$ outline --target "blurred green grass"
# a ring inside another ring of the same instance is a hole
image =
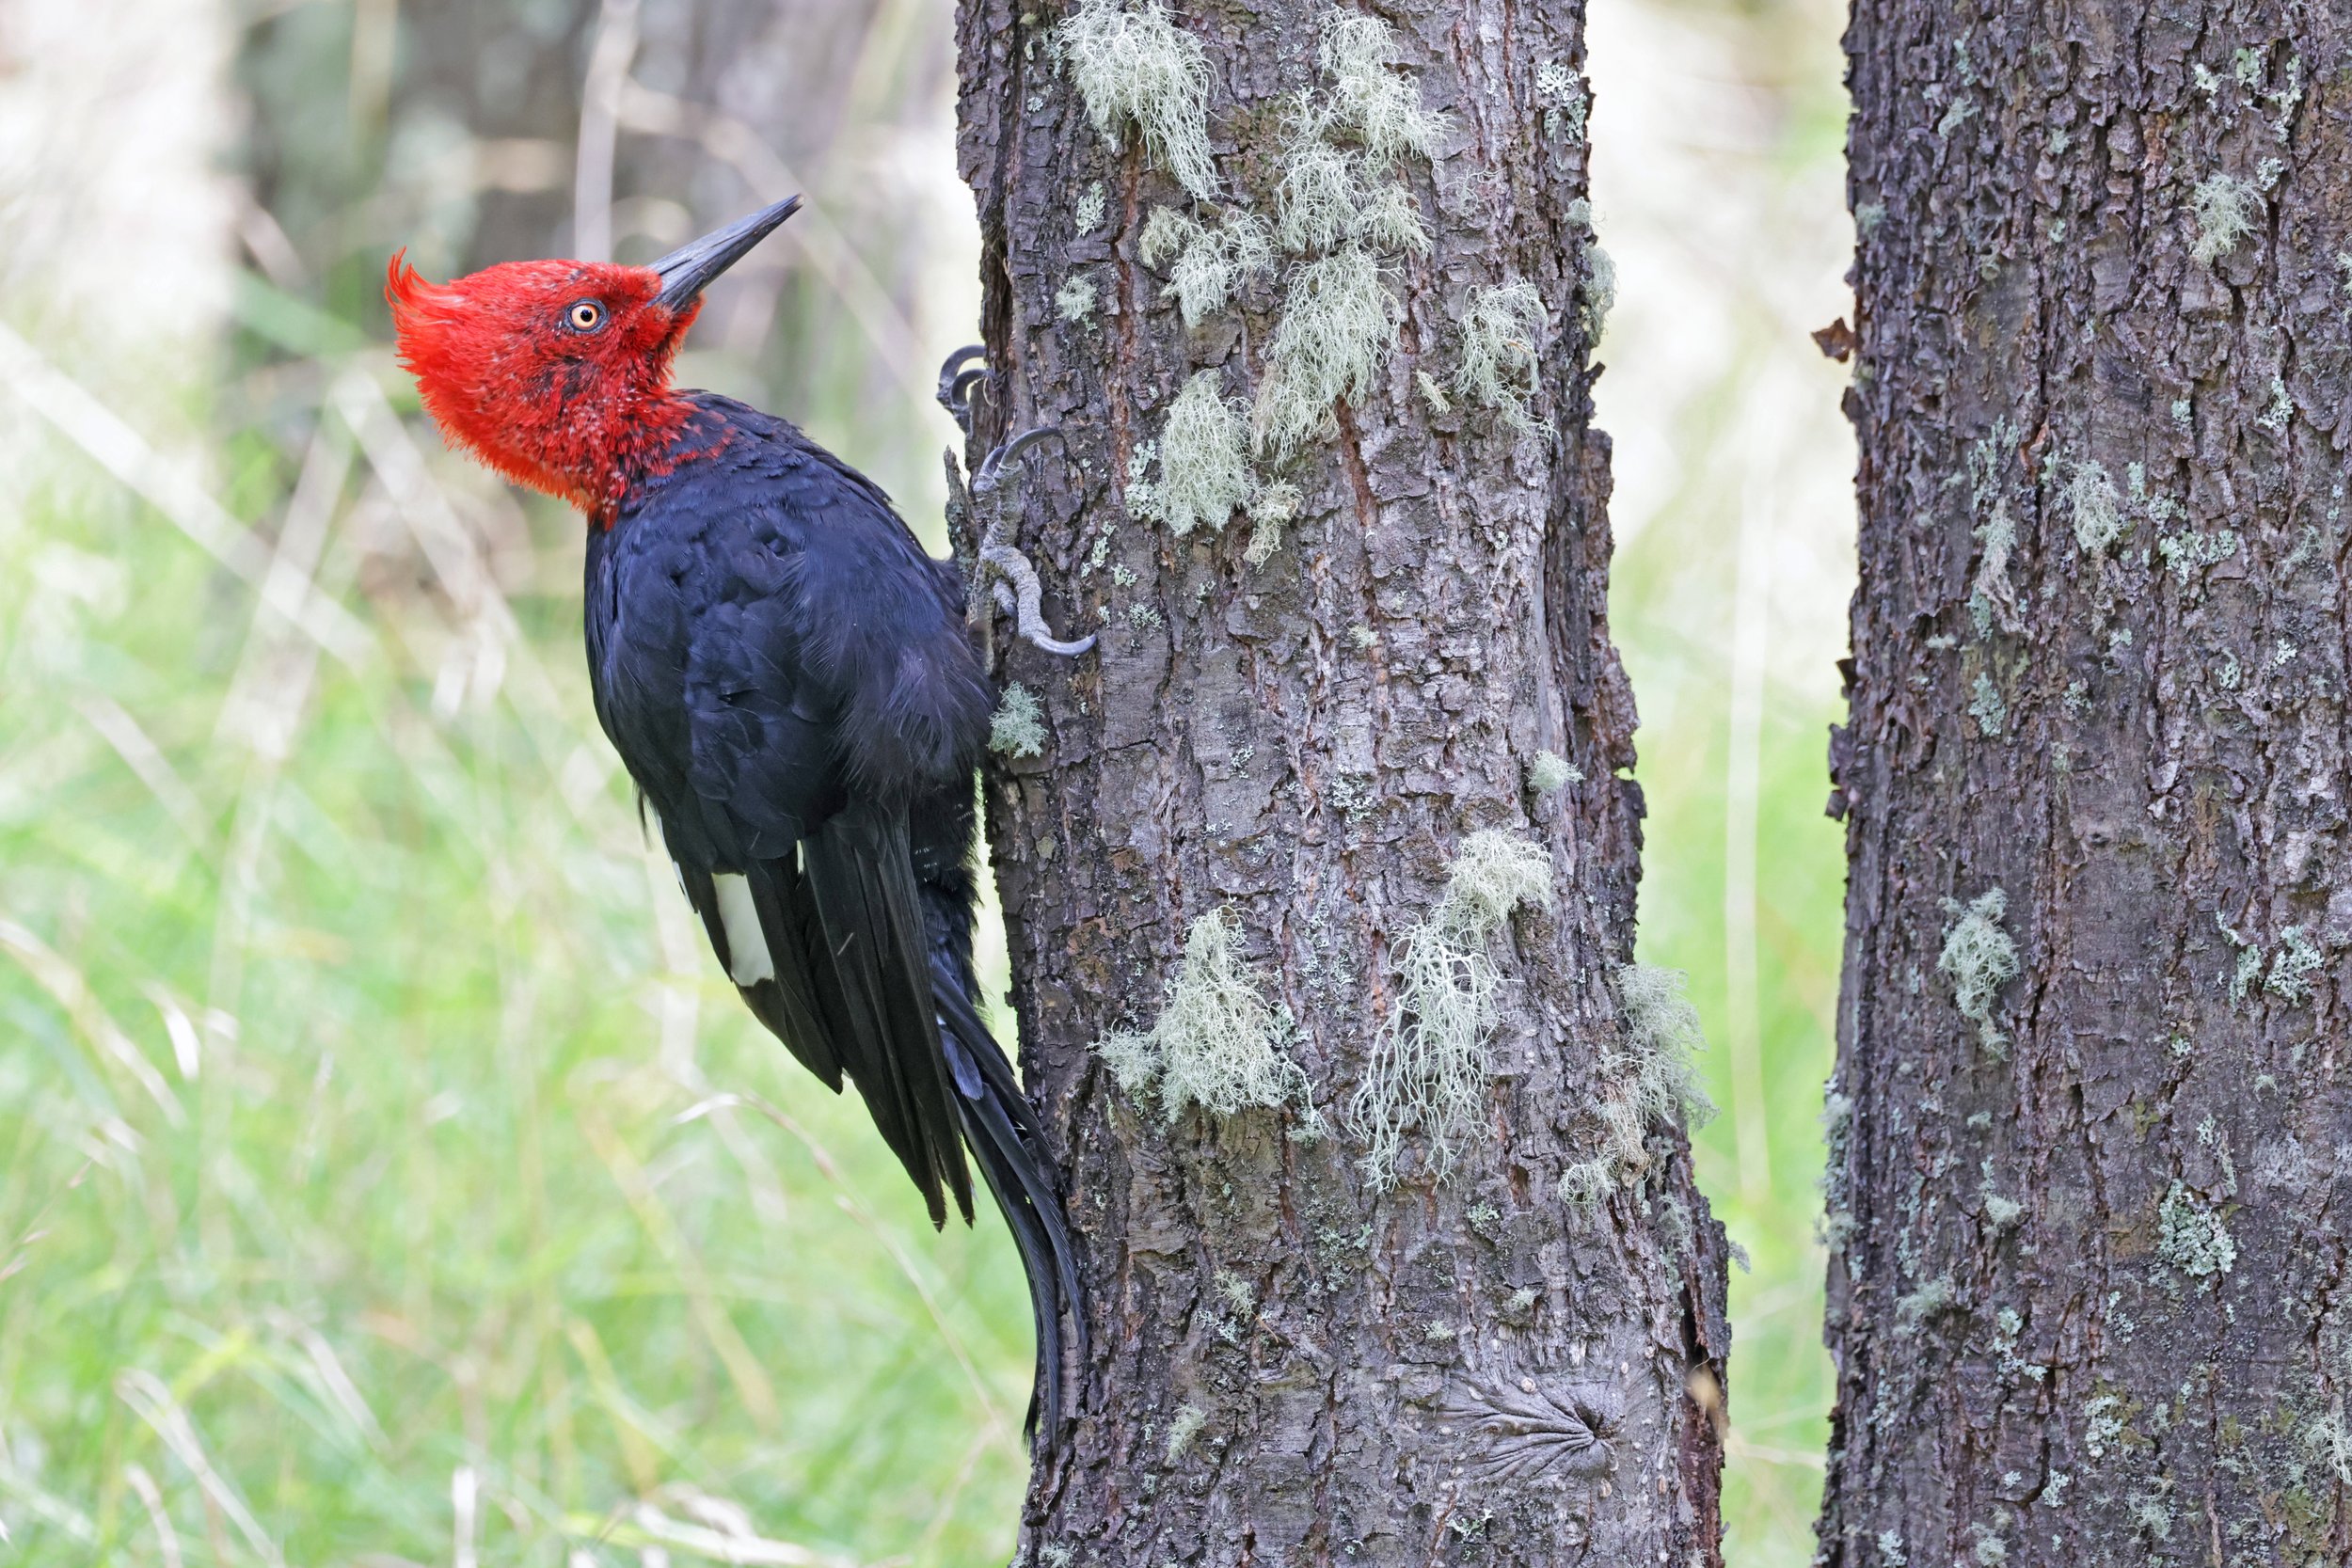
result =
[[[748,1020],[707,963],[596,731],[576,661],[577,522],[535,513],[509,591],[460,547],[448,573],[402,578],[401,505],[329,397],[301,455],[254,447],[228,489],[279,520],[272,566],[359,605],[373,641],[349,664],[320,649],[82,457],[65,454],[10,517],[0,628],[11,697],[0,721],[0,1010],[15,1041],[0,1064],[0,1493],[13,1561],[548,1561],[661,1532],[641,1508],[707,1532],[744,1510],[763,1534],[858,1561],[966,1562],[1004,1554],[1023,1469],[1027,1323],[1019,1267],[993,1222],[934,1238],[855,1110],[811,1087]],[[793,1126],[709,1101],[734,1094],[788,1106]],[[342,371],[344,393],[392,377],[382,360]]]
[[[325,651],[124,483],[173,495],[135,452],[67,433],[0,390],[0,547],[20,568],[0,582],[0,1562],[565,1564],[766,1552],[775,1560],[962,1565],[1009,1554],[1022,1480],[1028,1322],[1019,1268],[995,1219],[934,1236],[858,1110],[814,1089],[749,1020],[706,957],[595,725],[578,662],[578,521],[512,496],[441,452],[371,334],[373,252],[345,239],[311,287],[236,273],[232,352],[139,381],[78,353],[69,324],[33,337],[173,454],[164,462],[248,528],[278,605],[315,589],[357,616],[357,641]],[[1834,25],[1801,4],[1734,10],[1641,2],[1596,10],[1597,148],[1641,146],[1640,186],[1681,209],[1652,214],[1597,176],[1604,233],[1625,278],[1601,415],[1621,444],[1613,618],[1645,714],[1640,775],[1650,803],[1642,955],[1687,971],[1710,1033],[1709,1090],[1726,1113],[1697,1137],[1700,1178],[1753,1268],[1734,1275],[1727,1554],[1741,1568],[1807,1561],[1829,1390],[1812,1220],[1839,931],[1839,835],[1820,814],[1834,675],[1791,626],[1842,610],[1840,569],[1793,575],[1739,554],[1740,529],[1787,533],[1789,509],[1754,511],[1760,449],[1844,480],[1842,451],[1753,429],[1758,406],[1835,397],[1834,375],[1790,390],[1788,322],[1757,322],[1773,259],[1741,252],[1737,284],[1683,275],[1647,245],[1700,210],[1623,109],[1645,101],[1613,68],[1685,57],[1679,37],[1607,37],[1632,18],[1797,40],[1750,57],[1781,103],[1750,172],[1782,195],[1836,161]],[[917,523],[934,515],[944,419],[908,396],[818,279],[796,274],[782,287],[777,346],[700,356],[688,378],[744,391],[788,361],[787,409],[898,488]],[[1660,325],[1713,288],[1742,325],[1692,356]],[[945,345],[969,303],[927,290],[914,330]],[[1839,532],[1842,499],[1799,524]],[[1705,140],[1708,109],[1674,127]]]

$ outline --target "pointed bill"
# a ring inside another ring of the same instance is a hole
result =
[[[802,196],[796,195],[687,244],[651,264],[663,282],[655,302],[675,312],[692,303],[704,289],[792,214],[802,204]]]

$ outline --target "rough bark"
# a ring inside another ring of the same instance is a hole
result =
[[[2352,938],[2345,815],[2347,317],[2352,158],[2344,12],[2292,4],[1963,4],[1948,0],[1858,0],[1850,35],[1858,231],[1861,586],[1853,606],[1851,727],[1832,744],[1851,871],[1838,1065],[1832,1089],[1830,1340],[1841,1376],[1820,1540],[1828,1563],[2337,1563],[2352,1553],[2344,1188],[2347,1166],[2343,950]],[[2021,974],[2005,981],[2000,942],[1966,911],[1997,887]]]
[[[1076,1421],[1040,1461],[1025,1511],[1025,1561],[1092,1563],[1715,1562],[1724,1319],[1722,1235],[1693,1188],[1680,1126],[1653,1128],[1637,1174],[1587,1212],[1559,1196],[1563,1169],[1593,1154],[1625,1023],[1613,973],[1630,958],[1641,797],[1628,779],[1635,714],[1605,622],[1607,439],[1589,428],[1591,375],[1578,290],[1591,280],[1581,123],[1556,112],[1581,62],[1581,8],[1567,0],[1398,8],[1395,65],[1451,122],[1432,159],[1401,162],[1436,248],[1388,264],[1405,323],[1372,388],[1288,470],[1304,501],[1279,551],[1251,565],[1247,519],[1177,535],[1137,516],[1138,450],[1157,437],[1180,387],[1205,366],[1238,398],[1259,384],[1287,274],[1277,270],[1189,332],[1136,249],[1152,207],[1198,208],[1131,132],[1119,150],[1091,126],[1051,33],[1061,8],[964,0],[959,21],[962,165],[981,214],[987,344],[1000,380],[979,399],[975,454],[1020,427],[1058,424],[1066,445],[1027,463],[1016,536],[1047,580],[1056,628],[1102,634],[1096,653],[1065,662],[1000,637],[1006,673],[1042,699],[1043,754],[993,759],[985,784],[988,832],[1007,914],[1025,1076],[1061,1148],[1091,1293],[1092,1349]],[[1438,901],[1461,840],[1485,828],[1537,844],[1551,864],[1552,910],[1522,909],[1491,949],[1503,975],[1482,1119],[1441,1180],[1419,1145],[1393,1192],[1369,1182],[1348,1106],[1375,1037],[1396,1010],[1395,944]],[[1295,1105],[1219,1116],[1125,1093],[1091,1048],[1114,1029],[1149,1027],[1195,920],[1222,910],[1233,923],[1252,982],[1294,1016],[1321,1137]],[[1280,96],[1316,86],[1317,8],[1185,5],[1174,23],[1208,48],[1211,138],[1225,196],[1271,214]],[[1414,375],[1452,376],[1465,293],[1518,277],[1534,284],[1544,304],[1536,434],[1461,397],[1438,413]],[[1528,767],[1548,749],[1584,776],[1550,794],[1530,788]]]

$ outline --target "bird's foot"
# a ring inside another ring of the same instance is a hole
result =
[[[1097,639],[1093,634],[1071,641],[1054,638],[1041,611],[1041,585],[1036,568],[1008,538],[1004,489],[1025,452],[1061,433],[1054,426],[1027,429],[990,452],[974,472],[967,500],[975,520],[981,526],[976,552],[979,564],[978,578],[987,581],[996,607],[1014,617],[1018,636],[1044,652],[1073,657],[1093,648]],[[963,369],[952,383],[960,387],[969,378],[989,372]],[[950,378],[943,370],[943,402],[946,402]],[[952,371],[968,351],[961,351],[947,362]]]

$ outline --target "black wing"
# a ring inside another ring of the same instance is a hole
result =
[[[808,1069],[837,1090],[845,1077],[857,1085],[881,1132],[943,1223],[946,1196],[971,1219],[968,1144],[1022,1253],[1037,1317],[1039,1388],[1051,1432],[1061,1420],[1061,1317],[1066,1304],[1086,1350],[1078,1275],[1041,1127],[977,1010],[971,966],[973,773],[992,704],[951,567],[929,558],[878,488],[782,422],[725,400],[704,398],[704,417],[683,441],[699,454],[640,489],[607,533],[592,533],[588,562],[587,641],[599,717],[658,816],[688,896],[748,1005]]]
[[[598,715],[658,817],[690,898],[753,1009],[821,1080],[856,1083],[881,1132],[941,1222],[948,1196],[968,1218],[971,1194],[953,1083],[932,1006],[928,935],[907,840],[909,801],[970,774],[991,705],[951,576],[923,551],[878,489],[778,421],[712,398],[698,440],[716,447],[636,493],[610,529],[591,535],[587,622]]]

